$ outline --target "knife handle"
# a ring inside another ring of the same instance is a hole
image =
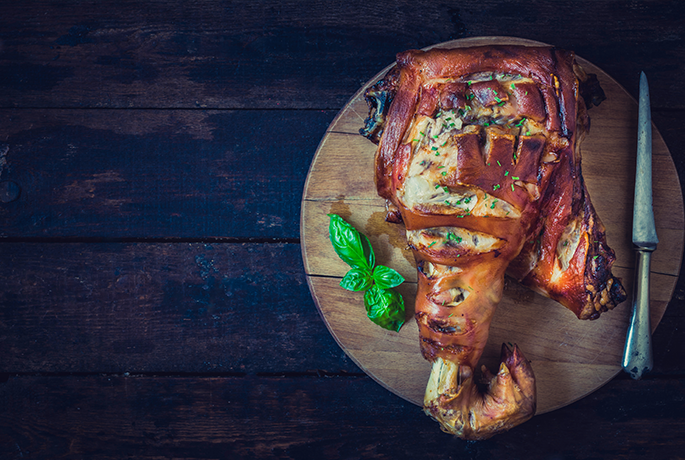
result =
[[[650,290],[649,285],[651,251],[640,248],[637,252],[637,261],[633,301],[633,307],[632,316],[628,330],[622,365],[623,369],[634,379],[640,379],[643,373],[651,370],[653,365],[650,318],[649,313]]]

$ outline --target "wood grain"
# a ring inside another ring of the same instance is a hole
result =
[[[299,378],[295,377],[229,377],[129,376],[95,375],[53,377],[35,376],[13,377],[0,387],[0,457],[10,459],[96,458],[104,460],[126,458],[157,460],[163,458],[202,459],[341,459],[455,458],[484,459],[571,458],[677,458],[685,447],[685,437],[674,435],[685,430],[683,418],[685,386],[681,380],[665,379],[650,382],[650,392],[626,378],[614,380],[587,399],[555,412],[537,416],[525,424],[485,442],[469,443],[442,433],[420,409],[395,397],[366,377]],[[644,430],[653,433],[647,441]],[[673,395],[666,403],[662,395]]]
[[[0,238],[135,238],[142,240],[160,238],[289,238],[296,241],[299,236],[299,206],[306,173],[321,135],[335,115],[334,111],[226,111],[170,110],[127,111],[103,109],[76,110],[0,109],[0,151],[1,157],[0,180],[14,182],[20,190],[17,200],[0,204]],[[301,134],[291,137],[291,126],[302,126]]]
[[[0,374],[27,373],[229,373],[234,374],[318,372],[336,374],[361,372],[342,352],[327,332],[313,304],[307,287],[298,244],[108,243],[4,243],[0,246],[2,287],[0,296]]]
[[[346,292],[336,284],[348,269],[336,256],[327,240],[327,213],[337,213],[368,236],[379,253],[379,262],[396,268],[410,281],[416,281],[411,253],[404,246],[401,227],[383,222],[384,201],[376,196],[372,179],[374,145],[355,134],[368,110],[362,96],[365,88],[374,83],[386,68],[355,95],[331,124],[320,145],[311,167],[304,193],[301,228],[304,261],[312,293],[333,336],[358,365],[385,387],[415,404],[421,404],[430,366],[420,358],[416,323],[410,320],[399,333],[386,332],[366,320],[360,295]],[[492,324],[488,345],[480,361],[492,368],[497,365],[501,343],[517,343],[532,362],[538,385],[538,414],[552,411],[587,395],[607,382],[619,372],[630,307],[630,299],[614,311],[593,322],[583,322],[551,300],[529,293],[510,282]],[[581,65],[589,72],[597,74],[608,99],[590,113],[593,127],[583,147],[583,172],[594,204],[607,230],[608,242],[617,252],[616,275],[623,279],[629,293],[632,289],[633,250],[631,241],[632,201],[635,163],[636,103],[616,82],[599,68],[581,59]],[[656,328],[672,296],[680,269],[683,250],[683,203],[676,171],[667,148],[659,134],[654,132],[655,213],[661,250],[655,253],[652,268],[652,327]],[[492,43],[536,44],[526,40],[487,37],[454,41],[439,47],[464,46]],[[414,285],[407,284],[405,298],[411,319]]]
[[[684,108],[685,101],[678,97],[681,83],[672,76],[685,73],[685,52],[680,44],[685,8],[680,1],[660,0],[622,5],[607,1],[579,0],[571,3],[523,0],[510,0],[505,9],[499,0],[457,4],[427,2],[418,7],[415,1],[369,2],[358,0],[344,2],[287,0],[265,6],[246,0],[228,2],[204,0],[189,2],[122,0],[99,0],[96,8],[84,8],[81,2],[56,2],[49,0],[27,0],[19,2],[3,2],[0,6],[0,107],[180,108],[193,109],[217,108],[328,109],[341,107],[355,91],[379,69],[393,61],[396,53],[411,48],[420,48],[457,38],[497,35],[517,36],[525,32],[529,38],[543,40],[553,36],[555,46],[574,50],[591,61],[606,63],[609,74],[618,76],[621,83],[633,94],[637,94],[637,79],[642,69],[651,77],[653,108]]]
[[[357,375],[363,372],[339,347],[321,320],[308,289],[298,244],[106,243],[2,243],[1,250],[0,278],[4,281],[0,297],[0,378],[16,374],[167,373],[213,375],[218,373],[249,374]],[[685,327],[685,316],[680,308],[668,308],[654,336],[656,350],[654,375],[679,375],[685,372],[685,351],[678,336]],[[358,296],[338,288],[336,278],[318,278],[314,280],[326,294],[345,297],[350,309],[362,309]],[[507,292],[520,302],[534,297],[531,292],[509,282]],[[414,284],[405,282],[405,299],[412,301]],[[416,337],[410,334],[406,341],[414,355]],[[565,311],[556,306],[550,311],[558,315]],[[256,324],[263,333],[254,334]],[[364,318],[361,325],[369,327]]]

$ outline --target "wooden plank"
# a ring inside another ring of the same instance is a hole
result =
[[[0,216],[3,220],[0,237],[124,237],[128,238],[193,237],[263,237],[296,238],[300,195],[311,157],[334,113],[301,111],[191,111],[37,110],[0,110],[2,129],[0,137],[0,181],[14,182],[19,190],[17,199],[0,205]],[[342,158],[329,158],[330,164],[339,167],[340,173],[330,173],[328,183],[309,184],[310,194],[337,200],[340,188],[345,183],[362,188],[357,195],[343,197],[348,200],[373,194],[373,184],[366,174],[352,174]],[[658,120],[669,135],[676,165],[685,172],[685,149],[677,140],[677,130],[685,121],[685,113],[680,112]],[[360,146],[359,167],[368,168],[374,146],[359,135],[328,134],[325,141],[344,136],[341,146]],[[606,224],[629,217],[629,209],[610,207],[601,209]],[[588,186],[599,195],[606,184],[590,175]],[[677,215],[657,200],[663,222]],[[284,143],[262,133],[265,128],[277,135],[288,135],[292,142]],[[664,188],[668,182],[659,181],[655,184],[660,193],[678,194],[674,187]],[[619,164],[616,174],[624,170],[620,178],[628,180],[628,166]],[[609,186],[615,191],[626,190],[616,178]],[[312,165],[312,172],[324,166],[317,160]],[[287,125],[301,126],[295,136]],[[357,122],[349,124],[349,131],[362,125]],[[655,161],[668,161],[660,155]]]
[[[321,321],[306,287],[298,245],[216,244],[4,244],[0,246],[3,262],[0,266],[3,288],[0,294],[0,373],[49,372],[193,372],[219,373],[296,372],[356,373],[361,372],[335,342]],[[655,335],[656,372],[670,375],[685,372],[681,335],[685,322],[681,308],[668,309]],[[348,309],[359,309],[361,328],[375,327],[363,317],[363,308],[359,298],[339,287],[336,279],[322,279],[326,293],[346,299]],[[513,302],[524,302],[538,297],[509,283],[506,296]],[[418,354],[417,337],[408,328],[402,338],[406,356]],[[516,315],[502,308],[496,315],[500,323],[544,320]],[[614,312],[622,318],[628,314],[626,305],[604,317],[613,319]],[[564,316],[565,311],[556,306],[543,316]],[[255,330],[269,331],[245,335],[245,324],[255,324]],[[504,330],[492,340],[511,340]],[[413,298],[411,292],[403,292],[409,304]]]
[[[330,373],[361,372],[338,347],[322,324],[305,286],[298,245],[285,244],[266,245],[246,244],[3,244],[0,249],[4,261],[0,266],[3,288],[0,298],[0,373],[39,372],[306,372],[319,370]],[[655,336],[657,372],[672,374],[684,371],[679,335],[685,326],[685,318],[679,308],[669,309]],[[360,299],[338,287],[336,279],[322,279],[315,282],[326,284],[322,292],[345,299],[347,308],[359,310],[360,328],[375,328],[364,316]],[[512,302],[523,302],[539,297],[508,283],[506,295]],[[416,334],[406,328],[403,341],[407,356],[418,354]],[[496,316],[501,323],[533,320],[503,309]],[[244,324],[258,324],[269,333],[244,335]],[[627,306],[604,316],[613,319],[614,313],[622,318],[627,315]],[[544,315],[564,316],[565,311],[556,306]],[[408,290],[404,295],[410,305],[413,294]],[[501,340],[511,340],[504,331],[499,333]],[[278,289],[273,288],[274,279],[278,281]],[[274,352],[281,358],[272,360]],[[348,352],[351,346],[341,344]],[[664,294],[660,286],[655,292]],[[235,270],[240,265],[245,272]]]
[[[418,8],[411,1],[369,2],[284,1],[271,8],[244,0],[227,4],[208,1],[182,2],[99,1],[96,8],[84,8],[81,3],[29,0],[22,2],[4,2],[0,7],[1,54],[0,59],[0,107],[284,108],[340,108],[364,81],[394,60],[395,53],[468,36],[520,36],[541,41],[554,36],[554,45],[573,50],[616,77],[632,94],[636,94],[639,71],[646,70],[652,84],[653,107],[684,108],[683,98],[671,97],[680,90],[685,69],[685,50],[681,45],[685,8],[680,1],[658,0],[618,9],[614,3],[582,0],[566,5],[541,1],[515,0],[503,9],[497,0],[465,1],[457,6],[430,2]],[[561,17],[573,27],[560,27],[557,19]]]
[[[366,377],[340,378],[194,378],[115,376],[63,377],[13,377],[0,386],[0,450],[6,458],[88,458],[109,459],[131,457],[141,459],[178,458],[264,458],[287,459],[312,458],[340,459],[359,458],[381,459],[412,458],[681,458],[685,443],[682,436],[685,387],[682,381],[665,379],[636,382],[626,378],[614,380],[593,395],[559,411],[539,416],[512,430],[485,442],[466,442],[443,433],[419,408],[395,398]]]
[[[323,325],[307,288],[298,244],[27,244],[1,243],[0,247],[2,288],[0,298],[0,373],[47,372],[168,372],[224,373],[289,372],[361,372],[338,347]]]
[[[0,109],[0,181],[11,181],[18,189],[16,199],[0,203],[0,237],[26,238],[37,237],[140,238],[298,238],[300,199],[307,171],[317,145],[335,113],[323,111],[191,111],[52,110]]]

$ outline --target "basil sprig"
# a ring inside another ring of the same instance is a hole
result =
[[[364,291],[364,302],[368,318],[378,325],[389,330],[399,331],[405,320],[405,308],[402,296],[392,289],[404,282],[404,278],[395,270],[382,265],[376,265],[374,252],[367,237],[359,232],[339,216],[334,214],[327,214],[330,218],[329,229],[331,242],[335,251],[341,259],[351,267],[341,281],[340,286],[348,290],[357,292]]]

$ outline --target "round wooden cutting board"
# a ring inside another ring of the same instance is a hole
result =
[[[374,144],[358,134],[369,111],[363,97],[364,91],[384,75],[390,65],[360,89],[332,122],[318,148],[307,179],[302,202],[301,235],[304,264],[312,295],[330,332],[355,363],[379,383],[408,401],[421,405],[431,365],[420,355],[417,324],[412,319],[417,276],[412,254],[406,247],[403,226],[385,222],[385,202],[376,195],[373,176]],[[503,299],[496,312],[490,331],[490,339],[480,362],[496,372],[501,343],[517,343],[533,366],[537,381],[539,414],[560,408],[591,393],[614,377],[619,371],[630,312],[634,259],[631,238],[637,127],[637,104],[624,89],[599,68],[579,58],[579,62],[587,72],[597,74],[608,100],[590,110],[591,130],[582,146],[584,178],[598,213],[606,227],[608,242],[618,255],[613,271],[623,281],[629,296],[628,300],[596,321],[580,321],[570,311],[508,279]],[[362,294],[346,291],[338,285],[348,268],[336,255],[330,243],[328,231],[329,213],[336,213],[369,237],[379,263],[397,269],[408,280],[398,288],[407,306],[407,322],[398,333],[384,330],[367,319]],[[651,276],[651,322],[653,330],[659,324],[675,287],[683,253],[683,201],[677,173],[669,152],[659,133],[653,130],[654,201],[659,247],[652,257]],[[544,45],[538,42],[506,37],[484,37],[450,41],[436,46],[446,48],[494,44]]]

